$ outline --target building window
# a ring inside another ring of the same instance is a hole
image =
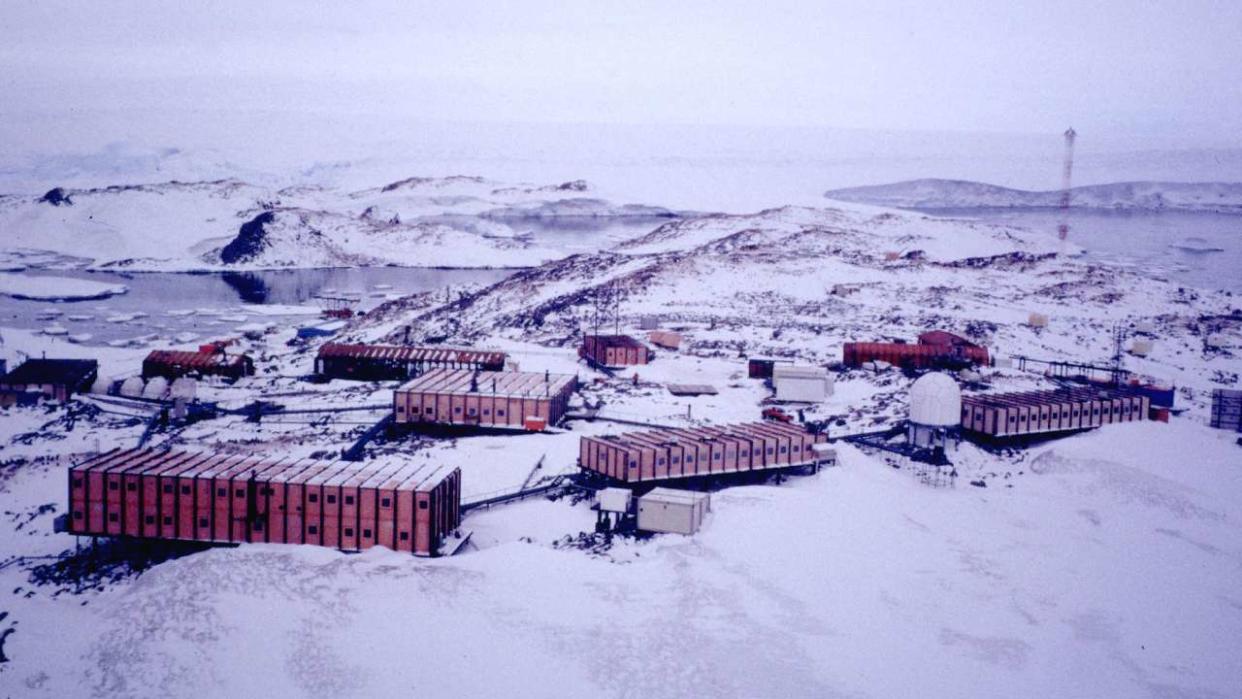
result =
[[[402,405],[398,405],[397,408],[397,412],[400,413],[404,413],[406,408]]]
[[[344,529],[344,536],[347,537],[351,537],[355,534],[353,528],[348,527]]]
[[[170,484],[165,484],[162,489],[163,493],[167,494],[171,494],[173,491],[173,486]]]
[[[345,504],[348,505],[353,505],[354,503],[354,496],[350,495],[346,495],[348,496],[345,496]]]
[[[483,411],[483,415],[485,416],[489,416],[490,414],[490,409],[486,408],[484,408]]]
[[[661,457],[662,458],[657,459],[657,465],[665,465],[665,459]]]
[[[217,489],[217,497],[225,497],[227,493],[226,494],[226,489],[221,487]]]
[[[243,488],[239,488],[235,489],[235,496],[238,498],[243,498],[245,495],[245,489]]]
[[[370,529],[364,529],[363,532],[363,538],[367,538],[368,539],[372,537],[372,530]]]
[[[459,415],[462,413],[462,409],[460,406],[456,406],[455,408],[454,406],[454,413]]]
[[[145,524],[149,525],[153,525],[154,523],[154,516],[150,515],[148,515],[144,517]]]
[[[425,413],[429,415],[433,414],[434,412],[434,408],[429,406],[425,408]]]
[[[79,520],[83,519],[83,513],[80,511],[75,511],[74,514],[74,519]]]
[[[403,532],[400,532],[400,540],[404,541],[408,541],[409,537],[409,532],[405,531],[401,531]]]
[[[427,501],[423,501],[419,503],[419,509],[425,510],[429,508],[429,504]]]
[[[81,488],[82,486],[82,479],[80,478],[75,478],[73,481],[73,486],[76,488]]]
[[[469,408],[468,411],[468,415],[473,416],[477,415],[477,410],[474,408]]]
[[[200,518],[199,523],[199,527],[205,529],[209,527],[209,523],[207,518]]]
[[[163,524],[167,526],[168,526],[172,525],[173,521],[172,522],[172,517],[166,515],[163,519]]]
[[[126,484],[126,489],[131,492],[136,491],[137,487],[137,484],[132,482]]]
[[[766,449],[767,456],[768,455],[773,455],[774,451],[773,448],[770,447]]]
[[[318,533],[316,525],[309,525],[308,528],[308,533],[312,535],[316,535]]]
[[[693,463],[695,458],[693,455],[687,455],[686,458],[686,463]]]
[[[314,503],[318,502],[318,494],[314,493],[310,493],[308,497],[309,502]]]
[[[189,485],[183,485],[181,488],[181,493],[184,495],[189,495],[191,491],[191,489]]]
[[[780,449],[780,453],[784,454],[789,452],[788,451],[788,447],[784,446],[783,445]]]
[[[120,519],[119,518],[117,513],[109,513],[109,517],[108,518],[110,522],[116,522]]]
[[[390,498],[382,498],[381,501],[381,507],[386,508],[390,507],[391,506],[391,502]]]
[[[721,460],[722,456],[721,453],[718,452],[713,454],[713,459],[717,461]]]
[[[497,415],[501,417],[505,416],[505,410],[503,409],[498,409],[497,411]]]
[[[336,495],[332,494],[328,494],[330,495],[327,495],[327,503],[330,504],[335,504],[336,502]]]

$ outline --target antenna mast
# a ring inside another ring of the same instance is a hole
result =
[[[1069,230],[1069,211],[1071,191],[1074,143],[1077,135],[1072,127],[1064,132],[1065,145],[1063,171],[1061,195],[1060,200],[1061,222],[1058,227],[1059,239],[1066,240]]]

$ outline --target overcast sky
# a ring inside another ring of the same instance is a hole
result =
[[[1242,117],[1242,3],[1187,0],[1181,2],[1045,0],[1023,3],[963,0],[952,2],[624,2],[269,3],[39,2],[8,0],[0,4],[0,73],[3,113],[214,107],[396,113],[416,118],[446,120],[800,125],[861,128],[1048,132],[1072,123],[1081,130],[1187,135],[1235,143]]]

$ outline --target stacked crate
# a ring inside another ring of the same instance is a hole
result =
[[[437,556],[442,539],[460,524],[460,469],[399,462],[364,465],[355,462],[302,459],[262,459],[249,456],[145,449],[111,450],[69,468],[70,531],[74,534],[215,542],[312,544],[356,552],[378,545],[423,556]]]
[[[992,437],[1011,437],[1035,434],[1083,430],[1113,423],[1146,420],[1150,406],[1150,398],[1138,392],[1124,389],[1103,389],[1092,387],[1078,387],[1066,389],[989,395],[985,394],[963,397],[961,426],[967,432]]]
[[[785,423],[765,422],[681,429],[671,428],[614,435],[583,437],[580,441],[579,467],[618,481],[628,483],[681,479],[750,471],[771,470],[813,465],[818,461],[812,445],[827,441],[826,435],[809,433],[802,427]]]

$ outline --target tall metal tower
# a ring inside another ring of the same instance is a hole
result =
[[[1076,133],[1072,127],[1064,131],[1065,148],[1061,196],[1060,200],[1061,222],[1058,228],[1059,239],[1063,240],[1067,238],[1069,230],[1069,221],[1068,223],[1070,200],[1070,193],[1072,181],[1073,151]]]

